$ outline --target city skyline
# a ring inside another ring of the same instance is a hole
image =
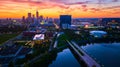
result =
[[[39,16],[42,15],[45,17],[58,18],[59,18],[59,15],[68,14],[72,15],[73,18],[96,18],[113,17],[120,17],[119,14],[120,16],[120,7],[119,3],[120,5],[120,0],[93,0],[95,1],[91,0],[43,0],[45,1],[41,0],[5,0],[7,1],[1,0],[0,3],[0,18],[21,18],[23,16],[27,17],[27,15],[29,12],[35,15],[36,15],[36,11],[37,11],[39,12]]]
[[[120,67],[120,13],[120,0],[0,0],[0,67],[54,67]]]

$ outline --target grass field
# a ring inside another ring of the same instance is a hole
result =
[[[6,41],[12,38],[17,36],[19,34],[1,34],[0,37],[0,45]]]

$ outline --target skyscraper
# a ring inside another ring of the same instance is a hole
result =
[[[28,18],[31,18],[31,13],[28,13]]]
[[[36,11],[36,16],[37,20],[39,17],[39,13],[40,12]]]
[[[25,20],[25,16],[22,17],[22,22],[24,22],[25,24],[26,18]]]
[[[39,17],[41,23],[42,19],[43,21],[43,16],[42,15]]]
[[[34,13],[32,16],[32,22],[34,22],[35,18]]]
[[[34,14],[33,13],[33,18],[35,18]]]
[[[69,29],[71,25],[71,15],[60,15],[60,28],[65,29]]]
[[[30,23],[32,22],[32,18],[31,13],[28,13],[27,22]]]

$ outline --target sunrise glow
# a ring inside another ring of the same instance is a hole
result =
[[[27,18],[27,13],[30,12],[33,14],[35,14],[36,10],[38,10],[40,15],[44,15],[42,16],[47,17],[57,18],[60,16],[58,15],[65,14],[71,14],[72,16],[72,17],[76,18],[80,17],[81,18],[98,17],[120,17],[120,0],[0,0],[0,18],[21,18],[22,16],[26,16]]]

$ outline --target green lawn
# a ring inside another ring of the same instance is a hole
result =
[[[0,45],[6,41],[18,35],[19,34],[1,34],[0,37]]]
[[[59,47],[64,46],[68,43],[66,42],[67,36],[64,34],[63,34],[59,36],[58,39],[58,45],[57,46]]]

